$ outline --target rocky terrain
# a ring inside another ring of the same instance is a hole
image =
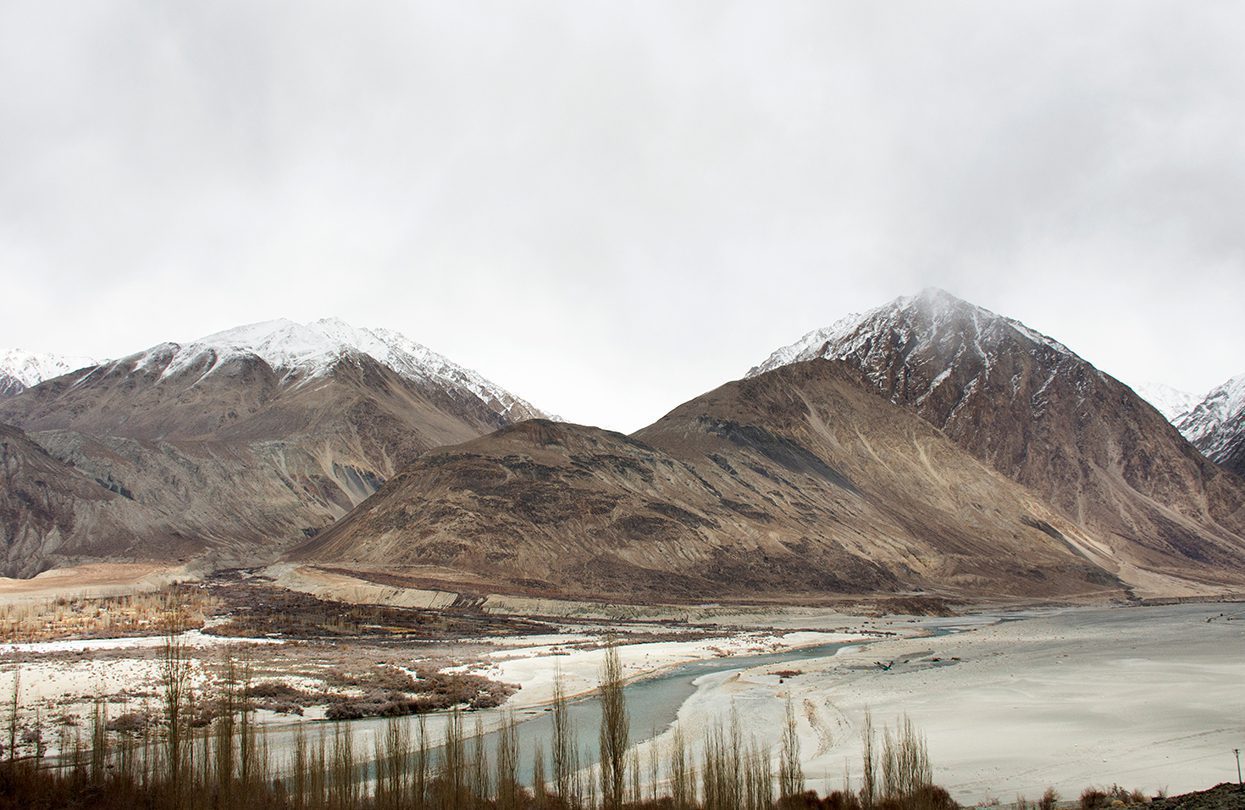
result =
[[[105,521],[91,499],[59,498],[44,507],[59,528],[53,533],[23,510],[6,529],[4,573],[25,575],[80,559],[159,559],[212,566],[270,559],[277,551],[324,528],[372,493],[382,481],[428,448],[469,439],[540,413],[517,397],[395,333],[354,329],[336,320],[305,325],[276,320],[210,336],[185,346],[169,344],[47,380],[0,402],[0,421],[20,428],[31,442],[110,497]]]
[[[750,373],[755,374],[814,357],[836,358],[859,370],[864,380],[891,402],[911,409],[974,456],[1034,492],[1105,545],[1121,564],[1121,575],[1140,584],[1150,576],[1142,570],[1178,576],[1187,562],[1207,571],[1228,569],[1240,556],[1245,530],[1245,482],[1210,463],[1157,411],[1128,388],[1053,339],[936,289],[911,298],[902,298],[859,316],[852,316],[778,351]]]
[[[71,465],[53,457],[43,448],[16,428],[0,424],[0,530],[3,534],[6,555],[10,560],[38,558],[47,555],[72,554],[87,537],[97,533],[116,538],[123,537],[123,527],[128,519],[141,519],[136,508],[123,496],[103,486]]]
[[[17,394],[26,389],[27,386],[22,383],[16,376],[4,371],[0,371],[0,399],[6,398]]]
[[[1239,810],[1245,807],[1245,789],[1239,784],[1225,782],[1207,790],[1188,793],[1176,796],[1156,798],[1149,806],[1155,810]]]

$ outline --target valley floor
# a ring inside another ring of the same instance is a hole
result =
[[[867,709],[878,727],[893,726],[905,712],[926,735],[936,778],[960,803],[1037,798],[1048,785],[1073,799],[1087,786],[1117,784],[1151,793],[1197,789],[1235,776],[1232,749],[1245,746],[1245,604],[1234,603],[1118,608],[1064,608],[946,618],[904,617],[872,618],[806,608],[674,608],[612,609],[568,608],[562,616],[490,616],[444,608],[431,611],[346,605],[288,591],[263,578],[218,581],[202,599],[209,631],[185,634],[199,687],[218,684],[229,657],[247,660],[255,680],[284,683],[293,689],[258,714],[271,731],[272,749],[279,752],[299,728],[326,716],[323,700],[292,709],[301,695],[330,692],[343,701],[390,685],[365,671],[441,672],[448,679],[474,675],[519,688],[501,706],[474,713],[485,730],[497,727],[509,711],[534,722],[544,713],[559,673],[571,695],[590,693],[596,682],[606,637],[618,637],[625,676],[649,684],[640,700],[661,692],[663,673],[687,670],[672,709],[689,740],[703,740],[710,727],[735,717],[745,735],[776,746],[788,700],[795,712],[808,787],[837,789],[846,777],[859,785],[861,732]],[[159,644],[150,638],[0,644],[0,695],[11,695],[18,677],[26,722],[83,730],[96,697],[108,701],[111,718],[158,704]],[[363,719],[348,723],[366,745],[386,721]],[[659,729],[643,748],[668,746],[674,732]],[[690,661],[707,665],[704,676],[686,668]],[[272,624],[281,617],[298,616],[292,626]],[[443,722],[435,716],[428,724],[434,736]],[[751,658],[778,651],[783,658]],[[847,641],[838,651],[824,645]]]

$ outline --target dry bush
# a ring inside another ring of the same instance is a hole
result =
[[[107,731],[126,734],[140,734],[153,725],[154,719],[149,712],[141,711],[134,711],[124,713],[107,721],[105,726]]]
[[[1139,790],[1130,791],[1116,784],[1112,784],[1109,788],[1087,787],[1082,793],[1079,801],[1081,810],[1101,810],[1108,807],[1131,806],[1145,804],[1149,801],[1145,794]]]
[[[331,698],[325,717],[332,720],[350,720],[368,717],[393,717],[461,707],[469,709],[493,708],[500,706],[518,687],[467,673],[448,673],[418,669],[415,677],[397,667],[377,667],[364,673],[336,673],[331,677],[334,684],[364,689],[363,695]]]
[[[179,627],[200,627],[213,602],[201,588],[181,585],[173,585],[157,591],[129,595],[105,597],[61,597],[34,602],[0,606],[0,643],[28,643],[73,638],[156,636],[167,633],[173,616],[169,606],[178,605],[177,623]]]

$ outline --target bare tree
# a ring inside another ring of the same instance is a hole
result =
[[[600,732],[600,754],[602,799],[607,810],[616,810],[623,805],[626,780],[627,752],[629,745],[629,722],[625,702],[623,673],[616,643],[612,641],[607,648],[602,668],[600,690],[601,694],[602,720]]]
[[[175,806],[179,806],[181,802],[184,749],[184,732],[189,731],[184,712],[191,677],[191,662],[181,635],[185,628],[186,620],[176,588],[168,597],[166,608],[166,632],[160,658],[160,674],[166,729],[167,779]]]
[[[568,716],[568,703],[563,675],[559,669],[555,677],[553,711],[553,733],[552,744],[553,772],[555,789],[559,797],[570,806],[573,788],[572,779],[575,771],[574,762],[577,746]]]
[[[862,783],[860,793],[860,799],[865,810],[870,810],[878,797],[877,791],[876,755],[874,750],[875,738],[875,733],[870,710],[866,708],[862,728]]]
[[[786,800],[803,794],[804,778],[800,760],[800,745],[794,707],[789,695],[786,704],[785,723],[781,741],[779,784],[780,799]]]

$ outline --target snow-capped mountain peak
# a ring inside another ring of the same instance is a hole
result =
[[[185,344],[165,343],[119,361],[134,369],[159,368],[161,378],[173,378],[190,369],[206,369],[198,372],[204,379],[229,359],[250,356],[259,357],[280,376],[302,385],[328,374],[343,358],[366,355],[402,376],[415,382],[432,384],[442,388],[464,390],[477,397],[501,414],[521,419],[544,415],[530,404],[483,377],[393,330],[355,327],[338,318],[328,318],[302,323],[283,318],[244,325],[214,333]]]
[[[1245,431],[1245,374],[1241,374],[1214,388],[1197,404],[1176,420],[1175,424],[1182,434],[1207,457],[1223,464],[1229,457],[1239,452]]]
[[[810,332],[794,343],[776,350],[765,361],[748,371],[750,377],[793,363],[819,358],[840,359],[865,352],[882,335],[906,345],[921,343],[938,344],[961,344],[989,364],[992,344],[1004,333],[1036,347],[1043,347],[1061,355],[1076,357],[1066,346],[1018,321],[999,315],[965,301],[939,288],[927,288],[914,296],[903,296],[866,312],[843,317],[828,327]]]
[[[1134,391],[1153,406],[1170,421],[1175,422],[1199,403],[1199,397],[1193,394],[1159,382],[1146,382],[1135,387]]]
[[[98,361],[85,357],[36,352],[15,348],[0,352],[0,394],[4,393],[5,388],[13,389],[7,393],[15,393],[49,379],[60,376],[81,368],[96,365]]]

